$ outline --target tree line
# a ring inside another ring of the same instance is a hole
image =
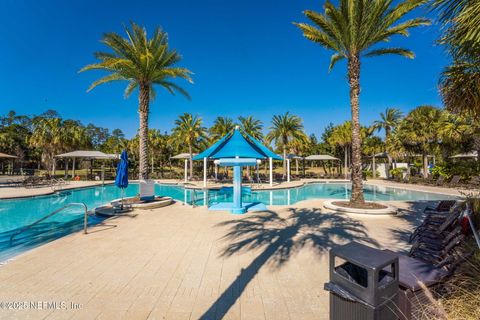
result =
[[[337,125],[329,124],[319,138],[314,134],[307,135],[301,117],[288,113],[273,116],[271,122],[267,125],[252,116],[240,116],[236,119],[220,116],[215,119],[211,127],[207,128],[201,116],[185,113],[179,116],[170,132],[152,128],[148,129],[147,144],[150,150],[148,170],[152,171],[167,164],[176,165],[170,161],[171,157],[182,152],[192,154],[200,152],[239,126],[241,130],[270,147],[285,158],[290,154],[303,157],[313,154],[328,154],[342,159],[348,169],[352,163],[352,122],[348,121]],[[413,156],[422,156],[424,174],[428,174],[428,155],[434,155],[441,161],[448,162],[451,155],[478,149],[474,132],[480,128],[472,116],[460,116],[433,106],[419,106],[405,115],[397,108],[388,108],[370,125],[361,127],[362,142],[361,147],[362,157],[367,159],[377,153],[387,152],[389,164]],[[22,164],[27,167],[50,170],[53,166],[53,157],[58,154],[78,150],[97,150],[112,154],[118,154],[123,150],[128,150],[131,160],[136,163],[139,159],[139,134],[128,140],[120,129],[109,130],[90,123],[86,125],[77,120],[62,118],[59,113],[53,110],[49,110],[41,114],[33,116],[19,115],[12,111],[0,116],[0,150],[18,157]],[[333,164],[326,161],[323,165],[326,172]],[[194,165],[190,163],[190,176],[193,176]],[[384,133],[383,137],[379,135],[380,130]]]

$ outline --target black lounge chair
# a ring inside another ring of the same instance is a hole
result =
[[[441,285],[452,275],[458,265],[470,257],[473,252],[468,252],[456,255],[451,254],[441,262],[437,264],[426,262],[416,258],[401,254],[397,254],[399,261],[399,285],[398,306],[400,319],[422,319],[426,311],[435,319],[436,305],[432,304],[431,300],[425,288],[432,289]],[[396,254],[388,249],[384,251]]]
[[[464,241],[465,236],[460,233],[455,236],[448,241],[443,247],[439,243],[439,248],[435,249],[425,246],[418,246],[411,252],[410,256],[415,257],[423,261],[432,263],[436,265],[440,264],[446,260],[454,249]]]
[[[440,250],[444,248],[449,244],[451,240],[458,236],[462,233],[462,225],[457,225],[454,229],[449,232],[444,238],[434,239],[427,237],[418,237],[417,240],[413,244],[409,253],[413,253],[416,249],[421,248],[428,248],[434,250]]]
[[[457,200],[442,200],[438,202],[436,206],[427,206],[424,210],[425,213],[432,212],[448,212],[457,202]]]
[[[448,184],[448,187],[458,187],[460,185],[461,177],[460,175],[454,175]]]
[[[425,219],[423,223],[414,231],[410,237],[409,242],[412,243],[415,239],[421,235],[424,237],[433,238],[438,238],[444,236],[446,231],[457,223],[460,216],[461,212],[460,208],[456,208],[453,212],[445,214],[444,213],[445,217],[442,221],[441,217],[433,218]]]

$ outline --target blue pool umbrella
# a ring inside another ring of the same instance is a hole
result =
[[[122,195],[121,208],[123,211],[123,199],[124,189],[128,187],[128,156],[126,150],[124,150],[121,155],[119,165],[118,163],[117,170],[117,174],[115,180],[115,185],[120,188],[122,189]]]

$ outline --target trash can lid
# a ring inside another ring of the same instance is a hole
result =
[[[359,266],[367,267],[371,268],[382,267],[390,263],[391,263],[397,259],[397,255],[391,252],[384,251],[374,248],[352,241],[348,244],[337,247],[331,250],[331,254],[339,257],[347,261],[349,261]]]

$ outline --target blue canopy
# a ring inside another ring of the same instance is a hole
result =
[[[120,188],[127,188],[128,186],[128,156],[126,151],[124,150],[121,155],[119,165],[118,163],[117,170],[117,174],[115,180],[115,185]]]
[[[280,156],[277,155],[248,134],[243,135],[237,127],[234,131],[229,133],[210,147],[192,159],[195,160],[201,160],[204,158],[214,159],[235,158],[244,158],[263,159],[270,158],[277,160],[283,160]]]

